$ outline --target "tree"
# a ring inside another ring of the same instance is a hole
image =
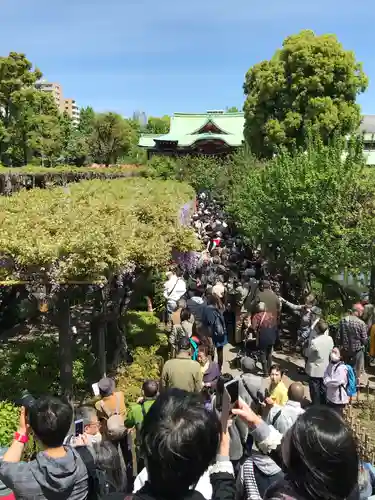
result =
[[[357,269],[359,264],[368,262],[369,245],[375,234],[375,228],[371,231],[374,209],[375,191],[374,186],[365,175],[361,144],[354,143],[343,158],[341,140],[332,145],[324,146],[320,138],[308,146],[307,150],[292,154],[283,151],[267,164],[254,169],[249,169],[241,182],[237,182],[228,203],[229,210],[236,219],[243,232],[256,244],[262,244],[264,248],[280,246],[280,260],[306,272],[310,272],[315,269],[330,276],[346,268],[353,270]]]
[[[227,107],[226,110],[227,113],[238,113],[239,111],[239,109],[235,106],[231,106],[233,107]]]
[[[95,113],[93,109],[94,108],[87,106],[89,107],[83,108],[80,111],[80,116],[78,128],[79,132],[85,136],[88,137],[92,134],[94,130],[95,118]]]
[[[0,161],[7,165],[17,166],[25,165],[36,156],[50,165],[60,156],[63,142],[61,139],[59,115],[57,107],[51,96],[36,89],[35,84],[42,74],[37,68],[33,70],[31,62],[26,59],[25,55],[11,52],[8,57],[0,57]]]
[[[356,103],[356,96],[367,88],[368,80],[362,69],[362,65],[357,62],[353,52],[345,50],[334,35],[317,36],[311,31],[303,31],[285,39],[282,48],[275,53],[271,60],[258,63],[247,72],[244,87],[246,99],[244,104],[245,120],[245,137],[253,152],[260,157],[270,158],[283,145],[290,150],[295,147],[305,147],[311,130],[320,135],[326,144],[335,133],[344,136],[357,130],[361,120],[360,107]]]
[[[162,116],[164,117],[149,117],[147,125],[146,130],[148,133],[159,134],[166,134],[169,132],[170,126],[170,116],[166,115]]]
[[[8,134],[8,139],[4,153],[4,156],[12,166],[25,165],[35,157],[41,158],[42,164],[52,165],[60,156],[63,145],[63,139],[60,127],[59,113],[55,103],[50,95],[39,91],[34,88],[26,88],[13,92],[12,97],[12,101],[13,113],[7,127]]]
[[[96,162],[108,165],[116,163],[119,157],[126,154],[137,140],[135,131],[129,122],[116,113],[110,112],[96,115],[95,119],[93,132],[90,139],[90,147],[93,157]]]

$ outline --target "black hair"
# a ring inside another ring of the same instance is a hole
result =
[[[189,338],[188,338],[185,336],[184,336],[180,338],[178,342],[178,351],[189,351],[191,348],[191,344]]]
[[[302,415],[298,418],[291,431],[287,466],[288,476],[294,484],[299,494],[304,498],[309,499],[328,498],[332,500],[349,498],[355,490],[358,479],[358,471],[359,461],[355,438],[343,420],[335,411],[323,406],[312,406]]]
[[[189,308],[184,308],[181,310],[180,317],[181,322],[184,321],[188,321],[191,317],[191,310],[190,312]]]
[[[93,447],[95,454],[95,460],[96,472],[101,486],[100,490],[110,489],[111,492],[125,492],[127,484],[126,475],[123,471],[121,460],[118,449],[109,441],[102,441],[99,443],[94,443]],[[105,494],[107,491],[100,491],[99,493]]]
[[[233,376],[232,375],[228,373],[225,373],[219,376],[217,383],[217,389],[216,387],[217,393],[222,394],[224,390],[224,385],[228,382],[229,382],[233,380]]]
[[[216,412],[211,412],[204,407],[202,396],[177,389],[172,389],[162,393],[151,407],[144,419],[141,431],[141,452],[145,459],[148,475],[148,480],[153,493],[156,497],[173,499],[188,492],[191,486],[195,485],[208,467],[215,459],[220,440],[221,425]]]
[[[281,373],[281,376],[283,376],[284,372],[281,367],[280,364],[276,363],[272,364],[269,371],[270,374],[272,370],[275,370]]]
[[[145,380],[142,386],[142,390],[145,397],[150,398],[154,398],[157,394],[159,389],[158,382],[153,380]]]
[[[38,440],[46,447],[55,448],[62,446],[65,438],[68,434],[70,429],[73,417],[73,410],[69,402],[52,396],[45,396],[37,399],[28,411],[28,418],[30,426]]]

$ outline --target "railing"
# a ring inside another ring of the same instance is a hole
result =
[[[363,425],[363,421],[359,416],[360,413],[371,412],[371,410],[375,409],[375,400],[371,392],[369,382],[365,388],[358,388],[357,394],[350,402],[344,412],[344,418],[353,431],[358,443],[358,451],[361,460],[373,464],[375,463],[375,444],[370,434]],[[375,438],[375,434],[371,435]]]

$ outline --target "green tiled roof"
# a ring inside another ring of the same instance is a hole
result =
[[[193,145],[196,141],[201,140],[218,139],[222,140],[232,147],[240,146],[243,141],[244,115],[242,112],[234,113],[222,113],[207,113],[199,114],[175,113],[171,118],[170,133],[160,136],[153,136],[146,134],[140,137],[139,145],[143,147],[153,147],[155,143],[154,139],[166,141],[178,141],[178,146],[187,147]],[[198,133],[198,131],[211,121],[215,127],[223,131],[223,134],[217,133]]]
[[[139,140],[138,146],[143,147],[150,148],[154,147],[155,143],[154,140],[155,139],[162,136],[164,134],[142,134]]]

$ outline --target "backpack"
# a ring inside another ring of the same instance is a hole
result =
[[[226,333],[225,325],[224,323],[221,315],[215,311],[215,319],[213,324],[212,329],[213,336],[215,336],[219,339],[223,339]]]
[[[86,446],[80,446],[75,448],[75,450],[82,460],[87,469],[88,477],[88,491],[87,500],[100,500],[104,498],[108,498],[109,495],[116,495],[119,499],[124,497],[124,493],[119,493],[115,485],[111,484],[111,483],[106,476],[105,472],[97,467],[95,463],[95,460],[92,454]]]
[[[355,373],[351,365],[345,365],[347,369],[347,373],[348,381],[346,388],[346,392],[349,397],[354,397],[357,393],[357,382]]]
[[[345,364],[345,366],[347,370],[347,384],[346,386],[342,386],[345,390],[348,396],[351,397],[355,396],[357,393],[357,386],[356,375],[351,365]],[[338,363],[335,369],[336,369],[344,363]]]
[[[120,406],[118,394],[115,393],[116,401],[116,408],[115,413],[110,414],[107,420],[107,435],[110,441],[116,441],[121,439],[125,436],[126,432],[126,426],[125,428],[124,418],[120,414]],[[108,415],[104,405],[103,401],[100,402],[103,412]]]
[[[192,360],[198,361],[198,345],[195,341],[190,338],[190,344],[192,345],[193,351],[192,356]]]

